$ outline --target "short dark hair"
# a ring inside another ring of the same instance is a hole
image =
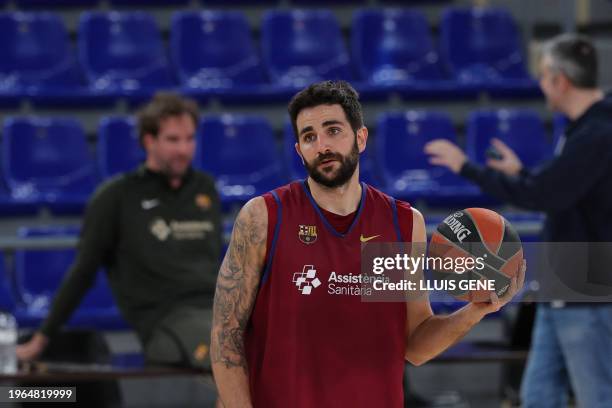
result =
[[[180,116],[184,114],[190,115],[197,127],[199,120],[198,107],[195,101],[188,98],[184,98],[177,94],[165,92],[159,92],[154,95],[152,100],[138,111],[136,115],[138,124],[139,139],[142,146],[144,134],[150,134],[157,138],[161,122],[169,117]]]
[[[295,95],[291,100],[288,106],[288,110],[296,139],[298,139],[297,120],[297,116],[303,109],[323,105],[330,105],[339,104],[342,108],[353,131],[356,132],[363,126],[363,115],[358,93],[355,90],[347,81],[325,81],[312,84]]]
[[[596,88],[598,83],[598,62],[596,50],[590,39],[582,35],[566,33],[555,37],[547,41],[543,46],[542,55],[550,56],[553,65],[552,69],[563,73],[573,85],[579,88],[585,88],[589,89]]]

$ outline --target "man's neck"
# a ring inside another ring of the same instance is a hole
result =
[[[329,188],[322,185],[309,178],[307,180],[308,185],[315,202],[322,208],[333,213],[340,215],[347,215],[356,211],[361,200],[362,188],[359,182],[358,171],[356,170],[354,175],[345,185],[335,188]]]
[[[603,92],[599,89],[586,90],[578,89],[573,91],[572,95],[568,96],[568,104],[564,110],[564,113],[568,116],[570,120],[574,121],[584,114],[593,104],[603,99]]]
[[[175,190],[180,188],[184,180],[180,177],[167,177],[166,175],[166,178],[170,187]],[[146,160],[145,163],[145,167],[149,170],[155,173],[162,174],[161,168],[155,163],[154,162],[150,160]]]

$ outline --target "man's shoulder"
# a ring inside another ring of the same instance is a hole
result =
[[[101,195],[113,195],[121,192],[129,182],[129,173],[122,173],[113,176],[103,181],[97,188],[94,194],[94,197]]]
[[[372,195],[376,199],[384,200],[385,201],[394,203],[398,211],[410,211],[412,207],[410,203],[406,201],[396,198],[386,193],[371,185],[367,184],[366,185],[368,189],[368,193]]]
[[[601,110],[596,114],[592,114],[585,120],[580,120],[568,129],[568,143],[575,142],[579,143],[583,145],[586,143],[595,147],[599,148],[603,147],[596,144],[604,144],[608,145],[612,144],[612,115],[612,110],[605,111]]]
[[[134,191],[135,187],[142,183],[146,175],[142,168],[140,167],[131,171],[116,174],[105,180],[98,186],[91,199],[98,199],[119,198],[127,191]]]

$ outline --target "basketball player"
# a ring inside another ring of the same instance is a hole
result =
[[[543,232],[545,241],[573,243],[612,242],[612,96],[604,94],[597,85],[598,65],[596,50],[588,38],[571,33],[553,38],[545,44],[540,61],[540,85],[550,108],[566,115],[571,122],[556,148],[555,158],[534,169],[525,169],[513,150],[499,140],[494,141],[494,146],[501,155],[501,160],[490,160],[485,168],[471,163],[461,149],[446,140],[433,141],[425,147],[432,163],[442,165],[479,185],[482,190],[499,199],[522,207],[548,213]],[[608,303],[568,303],[556,302],[538,304],[531,350],[521,389],[522,407],[567,407],[569,384],[573,389],[579,407],[612,407],[612,305]],[[609,294],[612,281],[609,262],[594,255],[593,250],[589,255],[587,278],[598,284]],[[558,275],[567,269],[564,265],[573,265],[573,251],[566,248],[550,261]],[[580,276],[585,268],[571,268],[568,273],[575,277]]]
[[[288,107],[296,139],[295,147],[308,172],[307,180],[293,182],[248,202],[237,215],[229,248],[221,267],[215,297],[211,351],[213,369],[221,400],[225,407],[398,407],[403,406],[402,381],[405,359],[416,365],[423,364],[454,343],[486,315],[507,303],[522,284],[524,266],[504,297],[485,303],[470,303],[450,316],[434,316],[427,300],[396,303],[361,302],[361,296],[332,289],[332,276],[360,275],[360,242],[390,241],[427,242],[423,216],[407,203],[398,201],[359,181],[359,155],[366,147],[369,131],[364,127],[358,95],[348,83],[328,81],[314,84],[295,95]],[[312,279],[306,289],[295,279],[296,275]]]
[[[21,361],[35,360],[44,352],[49,342],[69,318],[94,281],[100,267],[107,267],[109,284],[121,313],[140,338],[147,363],[179,365],[200,368],[209,366],[208,347],[204,341],[209,336],[212,298],[222,243],[221,206],[213,178],[191,167],[196,148],[195,135],[199,117],[197,103],[174,94],[159,93],[138,113],[138,127],[141,144],[146,152],[146,161],[138,169],[116,176],[102,184],[91,198],[85,215],[76,258],[54,298],[49,314],[40,328],[27,343],[17,346],[17,356]]]

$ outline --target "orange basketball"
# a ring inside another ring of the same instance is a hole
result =
[[[432,236],[428,251],[430,260],[434,266],[429,268],[434,280],[445,280],[449,293],[459,299],[474,302],[490,301],[490,290],[482,287],[492,283],[495,291],[500,298],[506,293],[510,285],[511,278],[518,274],[523,260],[522,244],[516,231],[506,219],[494,211],[482,208],[470,208],[452,213],[440,223]]]

